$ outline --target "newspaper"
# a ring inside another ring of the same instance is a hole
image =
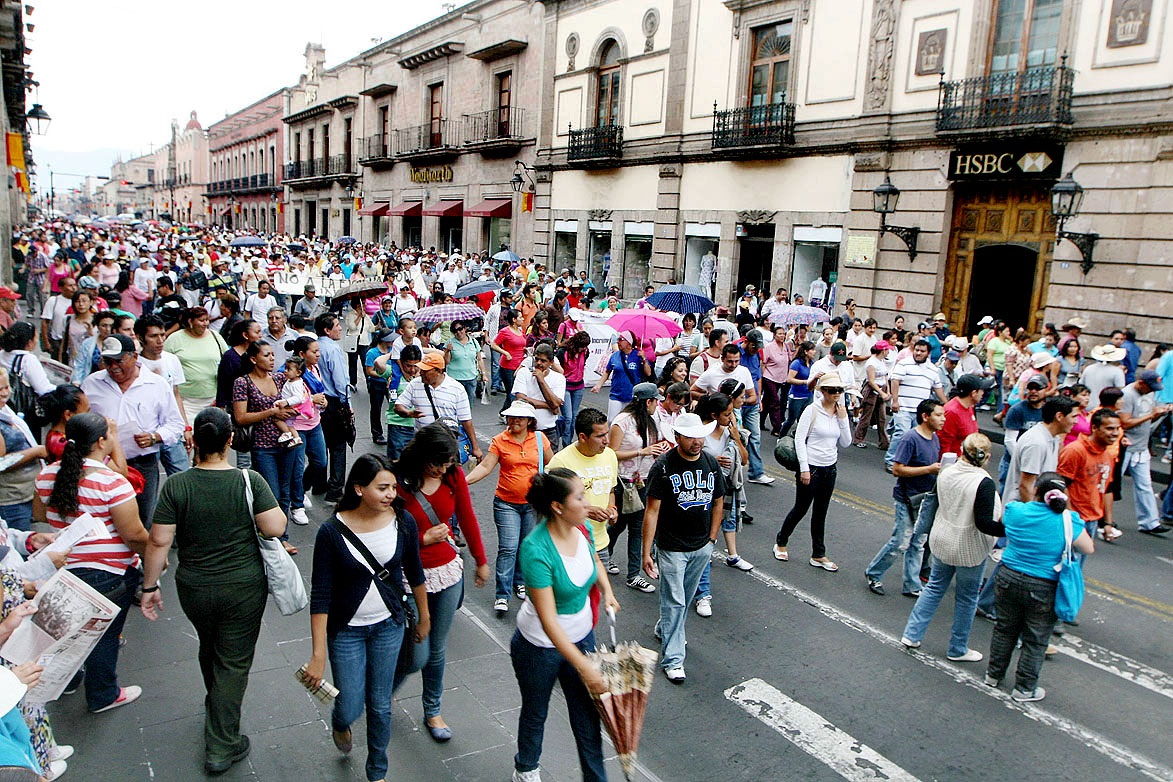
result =
[[[88,513],[82,513],[66,527],[58,533],[53,542],[30,555],[31,559],[53,552],[67,552],[84,539],[91,538],[110,538],[106,525]]]
[[[27,692],[26,699],[32,703],[45,703],[58,699],[68,683],[81,667],[96,644],[119,613],[120,608],[69,571],[60,568],[40,589],[33,603],[37,608],[37,612],[25,619],[0,650],[0,657],[16,665],[34,661],[44,667],[39,683]]]

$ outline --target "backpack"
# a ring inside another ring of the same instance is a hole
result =
[[[25,379],[22,367],[25,354],[18,354],[13,360],[11,375],[17,382],[11,383],[11,396],[9,404],[25,421],[36,436],[47,421],[45,411],[39,397]]]

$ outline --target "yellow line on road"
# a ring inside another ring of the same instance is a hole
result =
[[[1173,605],[1167,604],[1098,580],[1085,577],[1085,583],[1092,591],[1101,593],[1110,599],[1118,601],[1144,612],[1152,614],[1164,619],[1173,620]]]

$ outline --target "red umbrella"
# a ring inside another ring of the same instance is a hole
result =
[[[588,655],[607,685],[607,691],[593,698],[601,720],[613,742],[626,779],[631,781],[651,687],[655,677],[657,653],[635,642],[615,643],[614,615],[609,610],[608,615],[611,619],[612,648],[609,652],[604,645]]]

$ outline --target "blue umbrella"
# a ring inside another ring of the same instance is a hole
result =
[[[232,247],[262,247],[267,245],[266,241],[256,236],[241,236],[231,240],[229,244]]]
[[[352,236],[342,236],[337,240],[336,244],[353,244],[357,242],[356,238]]]
[[[707,312],[715,307],[715,303],[705,295],[701,288],[691,285],[677,284],[663,286],[646,298],[647,303],[656,309],[683,314],[687,313],[702,314]]]
[[[465,284],[456,289],[453,295],[457,298],[462,298],[474,296],[489,292],[494,292],[501,289],[501,284],[497,281],[493,279],[477,280]]]
[[[492,256],[492,259],[498,261],[507,261],[511,263],[519,263],[521,260],[520,256],[509,250],[502,250]]]

